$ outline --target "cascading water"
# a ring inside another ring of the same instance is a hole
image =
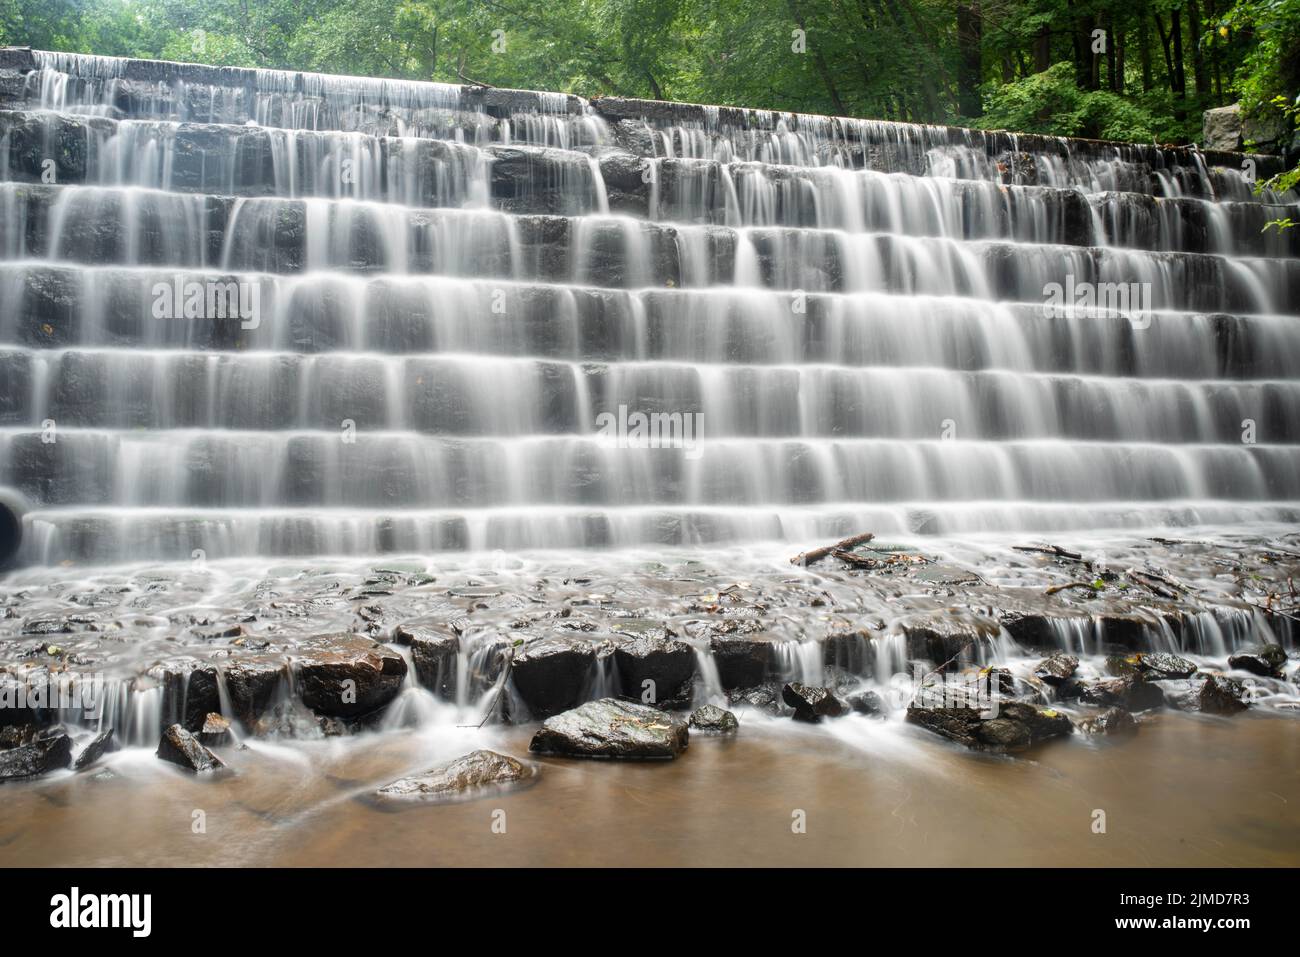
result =
[[[1123,612],[1042,604],[1058,570],[1027,565],[1008,545],[1045,535],[1129,535],[1211,526],[1279,541],[1300,526],[1300,231],[1263,230],[1268,219],[1300,216],[1296,195],[1253,192],[1238,155],[770,112],[7,50],[0,53],[0,198],[0,485],[22,503],[15,589],[55,580],[49,594],[11,593],[22,636],[44,635],[38,656],[113,664],[103,713],[86,727],[115,726],[122,744],[148,745],[193,702],[239,718],[247,740],[302,730],[299,641],[331,631],[377,637],[405,679],[376,729],[476,727],[484,717],[535,717],[593,696],[642,696],[646,648],[673,637],[687,642],[667,693],[717,703],[762,683],[859,681],[882,692],[919,662],[1026,666],[1051,649],[1082,656],[1090,680],[1115,648],[1183,653],[1208,666],[1261,639],[1293,645],[1291,622],[1224,586],[1214,609],[1116,599]],[[787,566],[793,549],[865,531],[928,551],[938,570],[897,584]],[[593,641],[562,646],[581,679],[542,701],[522,680],[541,629]],[[1203,599],[1223,576],[1208,554],[1181,565]],[[1295,686],[1273,675],[1255,697],[1294,705]],[[633,435],[636,417],[657,416],[663,442]],[[131,655],[103,648],[126,632],[147,636]],[[401,638],[394,625],[437,618],[434,632]],[[436,557],[441,570],[406,566],[397,556]],[[958,588],[970,588],[963,617],[948,619]],[[632,621],[661,629],[635,640]],[[1251,158],[1262,177],[1277,161]]]

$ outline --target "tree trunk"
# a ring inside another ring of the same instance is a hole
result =
[[[1186,101],[1186,82],[1183,47],[1182,12],[1179,7],[1171,11],[1171,28],[1173,47],[1173,54],[1176,83],[1174,89],[1175,97],[1180,104]],[[1186,111],[1184,107],[1176,104],[1174,111],[1175,118],[1180,121],[1186,119]]]
[[[1139,32],[1138,39],[1143,93],[1150,93],[1153,87],[1152,70],[1152,64],[1150,51],[1149,28],[1148,22],[1145,17],[1139,17]]]
[[[956,12],[957,20],[957,38],[960,57],[958,76],[958,104],[961,115],[965,117],[976,117],[982,114],[979,87],[982,76],[981,45],[982,39],[982,15],[978,2],[968,5],[959,5]]]
[[[1189,0],[1188,7],[1189,29],[1189,38],[1192,43],[1192,50],[1194,81],[1198,99],[1205,99],[1210,92],[1210,83],[1204,55],[1200,41],[1204,30],[1204,25],[1197,0]]]
[[[1049,27],[1044,24],[1039,30],[1033,44],[1034,72],[1043,72],[1051,66],[1050,51],[1051,34]]]

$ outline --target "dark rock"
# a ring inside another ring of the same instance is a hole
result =
[[[406,663],[399,654],[368,638],[347,633],[315,637],[300,645],[295,663],[303,703],[319,714],[347,718],[364,715],[386,706],[397,694],[407,671]]]
[[[391,798],[430,798],[447,797],[482,788],[514,784],[531,778],[536,771],[517,759],[488,750],[477,750],[415,775],[400,779],[378,790],[379,796]]]
[[[89,743],[77,754],[72,766],[74,770],[82,770],[95,762],[107,752],[114,748],[113,738],[114,732],[112,728],[108,729],[95,735]]]
[[[410,646],[417,679],[422,686],[446,700],[455,700],[457,695],[457,662],[460,650],[459,636],[451,627],[441,622],[416,622],[400,625],[393,630],[393,642]]]
[[[1046,684],[1056,687],[1060,686],[1073,676],[1078,667],[1079,661],[1077,657],[1063,652],[1057,652],[1044,659],[1038,666],[1034,672],[1035,676]]]
[[[554,636],[531,641],[516,652],[511,669],[511,678],[515,689],[534,717],[547,718],[573,708],[582,701],[589,684],[597,652],[596,646],[590,642],[566,636]]]
[[[40,731],[40,726],[34,723],[0,726],[0,749],[6,749],[13,748],[30,743]]]
[[[738,729],[738,722],[735,715],[731,712],[712,705],[705,705],[695,710],[691,715],[689,721],[689,727],[698,731],[704,732],[728,734],[736,733]]]
[[[1138,655],[1137,667],[1139,672],[1144,678],[1157,680],[1179,678],[1187,678],[1196,673],[1197,667],[1193,662],[1170,653],[1158,652]]]
[[[1129,655],[1111,655],[1107,657],[1105,664],[1105,670],[1107,674],[1117,677],[1134,676],[1139,675],[1139,665],[1140,657],[1134,653]]]
[[[908,708],[907,719],[969,748],[1002,753],[1022,751],[1048,738],[1071,734],[1072,727],[1068,718],[1052,709],[1040,709],[1026,703],[1004,702],[991,717],[983,718],[979,709],[967,707],[935,708],[913,705]]]
[[[218,713],[208,713],[200,730],[197,734],[200,742],[205,746],[212,747],[220,746],[230,743],[230,721]]]
[[[1085,684],[1080,698],[1086,703],[1108,707],[1117,706],[1133,711],[1141,711],[1161,707],[1164,703],[1163,693],[1158,685],[1146,682],[1131,676],[1098,680],[1090,684]]]
[[[653,707],[606,698],[587,703],[546,720],[529,745],[531,751],[581,757],[636,758],[674,758],[688,747],[688,726],[680,717]]]
[[[33,776],[68,767],[72,759],[72,739],[60,728],[51,728],[37,733],[29,743],[0,752],[0,781]]]
[[[1244,700],[1246,691],[1245,687],[1240,681],[1220,674],[1210,674],[1202,685],[1198,699],[1201,711],[1208,714],[1231,715],[1247,709],[1248,703]]]
[[[710,641],[710,647],[719,675],[720,684],[726,690],[751,688],[761,685],[768,673],[772,658],[771,642],[763,639],[723,637],[713,637]]]
[[[782,693],[784,683],[776,681],[766,681],[756,686],[742,689],[735,689],[727,692],[727,701],[735,708],[752,708],[776,715],[792,713],[792,709],[785,703]]]
[[[1230,656],[1228,662],[1230,668],[1249,672],[1262,677],[1282,677],[1283,669],[1287,659],[1285,650],[1278,644],[1269,644],[1257,649],[1253,649]]]
[[[837,717],[843,715],[846,709],[843,703],[827,688],[810,687],[797,682],[785,684],[782,690],[782,696],[785,703],[794,708],[794,718],[801,721],[814,722],[820,721],[824,717]]]
[[[663,707],[684,707],[689,705],[692,685],[696,672],[696,656],[692,646],[682,641],[659,635],[643,635],[616,645],[614,652],[622,694],[630,698]],[[653,692],[651,699],[646,701],[646,692]]]
[[[1108,735],[1131,734],[1136,732],[1138,728],[1137,721],[1129,711],[1118,707],[1112,707],[1098,715],[1086,719],[1080,722],[1079,729],[1084,733],[1094,735]]]
[[[284,673],[284,663],[279,658],[239,658],[224,665],[224,674],[234,716],[247,728],[251,729],[273,704]]]
[[[164,731],[157,751],[157,757],[193,772],[204,772],[224,767],[224,763],[203,745],[193,734],[177,724],[173,724]]]
[[[875,691],[869,691],[854,692],[847,695],[845,700],[849,708],[855,713],[876,716],[883,716],[886,712],[885,704]]]

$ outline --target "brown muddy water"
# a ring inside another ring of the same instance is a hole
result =
[[[1294,866],[1300,863],[1300,737],[1295,716],[1267,712],[1226,719],[1167,712],[1151,716],[1132,739],[1090,739],[1077,735],[1017,758],[976,755],[904,723],[855,716],[813,727],[745,712],[739,736],[731,740],[692,735],[689,751],[675,761],[644,764],[539,758],[541,773],[530,788],[454,803],[377,806],[368,795],[392,779],[482,746],[525,757],[532,727],[474,729],[442,723],[432,730],[379,732],[355,738],[283,744],[260,742],[222,752],[231,768],[215,776],[197,777],[159,762],[147,748],[113,753],[95,769],[2,787],[0,865],[564,866],[1009,865],[1102,866]],[[1104,812],[1105,833],[1095,833],[1098,812]]]

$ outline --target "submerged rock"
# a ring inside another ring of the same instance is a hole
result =
[[[114,747],[113,738],[114,730],[110,728],[95,735],[92,739],[76,756],[72,766],[74,770],[82,770],[95,762]]]
[[[887,710],[884,702],[876,692],[867,690],[848,694],[845,699],[848,706],[854,713],[876,716],[884,716]]]
[[[1058,687],[1073,676],[1079,665],[1079,659],[1075,656],[1062,652],[1058,652],[1044,659],[1036,668],[1034,674],[1038,679],[1051,686]]]
[[[636,758],[674,758],[687,748],[689,734],[686,722],[674,714],[653,707],[607,698],[587,703],[546,720],[531,741],[530,751],[581,757]]]
[[[733,712],[709,704],[696,709],[691,715],[689,721],[689,727],[698,731],[712,733],[727,734],[736,733],[738,729],[738,722]]]
[[[1248,704],[1245,700],[1246,688],[1240,681],[1220,674],[1210,674],[1201,687],[1198,699],[1200,710],[1205,713],[1220,715],[1231,715],[1247,709]]]
[[[1164,703],[1164,695],[1159,685],[1145,681],[1133,676],[1104,679],[1084,685],[1080,698],[1085,703],[1109,707],[1118,706],[1131,711],[1142,711],[1161,707]]]
[[[1122,708],[1112,707],[1097,715],[1081,721],[1078,726],[1083,733],[1093,735],[1119,735],[1136,733],[1138,729],[1138,724],[1132,713]]]
[[[792,708],[785,703],[782,694],[783,686],[781,682],[770,680],[749,688],[731,690],[727,694],[728,703],[735,708],[752,708],[776,715],[792,713]]]
[[[982,719],[979,709],[964,707],[942,708],[920,707],[914,704],[907,709],[907,719],[971,749],[1003,753],[1023,751],[1044,740],[1070,734],[1073,730],[1069,718],[1051,709],[1041,709],[1019,702],[1001,703],[994,716]]]
[[[531,778],[536,771],[528,765],[512,757],[488,750],[480,749],[436,766],[419,774],[397,780],[379,789],[377,795],[389,798],[432,798],[453,796],[464,792],[496,785],[501,786],[512,784]]]
[[[72,759],[72,739],[60,728],[51,728],[37,733],[29,743],[0,752],[0,781],[35,776],[68,767]]]
[[[195,772],[211,771],[225,766],[223,762],[203,745],[194,734],[186,730],[179,724],[173,724],[164,731],[156,755],[163,760]]]
[[[315,712],[326,716],[347,718],[361,716],[386,706],[398,693],[407,669],[404,659],[397,653],[366,637],[347,633],[311,638],[299,647],[296,666],[302,701]]]
[[[783,686],[782,697],[786,704],[794,708],[794,719],[809,722],[818,722],[824,717],[837,717],[843,715],[847,709],[829,688],[807,686],[797,682],[791,682]]]
[[[199,741],[206,746],[212,747],[226,745],[230,740],[230,721],[218,713],[210,713],[206,716],[201,728],[197,733]]]

